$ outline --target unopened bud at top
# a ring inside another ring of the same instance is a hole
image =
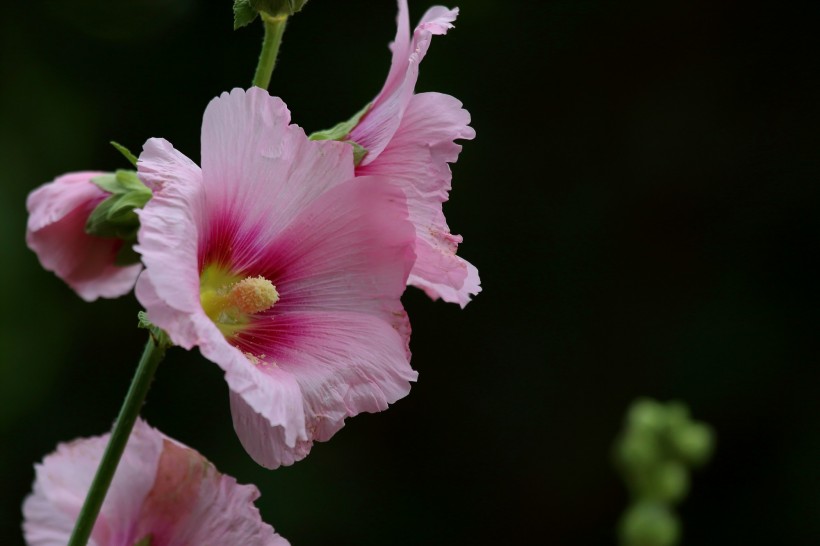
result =
[[[256,19],[257,15],[262,14],[263,17],[284,18],[299,12],[308,0],[234,0],[233,10],[234,12],[234,29],[240,28],[249,24]]]

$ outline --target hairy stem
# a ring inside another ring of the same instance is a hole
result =
[[[254,77],[251,85],[264,89],[268,88],[275,65],[281,41],[285,28],[287,20],[287,15],[277,16],[271,16],[261,11],[260,15],[264,26],[265,31],[262,48]]]

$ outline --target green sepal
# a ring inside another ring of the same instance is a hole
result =
[[[364,158],[369,151],[356,142],[352,141],[346,141],[353,146],[354,166],[358,166]]]
[[[120,170],[113,174],[102,175],[90,181],[111,195],[100,203],[89,216],[85,228],[87,234],[99,237],[114,237],[122,239],[130,246],[136,239],[136,233],[139,227],[139,221],[134,209],[142,208],[152,196],[151,190],[140,181],[135,172],[131,171]]]
[[[150,534],[145,537],[134,544],[133,546],[151,546],[152,542],[152,534],[151,536]]]
[[[120,223],[127,220],[133,212],[133,209],[142,208],[152,196],[141,192],[130,192],[124,194],[111,197],[116,197],[109,208],[108,213],[108,219],[113,222]]]
[[[370,109],[372,102],[368,104],[347,121],[341,122],[329,129],[317,131],[308,136],[310,140],[334,140],[347,143],[353,145],[354,165],[358,166],[369,151],[358,143],[347,138],[352,130],[357,126],[361,119]]]
[[[307,2],[307,0],[234,0],[233,8],[234,14],[234,30],[246,26],[254,21],[260,13],[270,17],[286,17],[294,14],[300,11]]]
[[[119,218],[115,218],[111,211],[116,206],[120,196],[116,195],[111,195],[97,206],[91,214],[88,219],[85,226],[85,230],[87,234],[98,237],[111,238],[128,238],[135,230],[129,225],[128,218],[121,214]]]
[[[151,196],[134,192],[120,195],[112,195],[99,204],[91,214],[86,223],[85,230],[87,234],[99,237],[114,237],[126,240],[131,239],[139,228],[139,221],[134,209],[143,207]]]
[[[289,16],[299,12],[307,2],[307,0],[249,0],[252,7],[258,12],[262,12],[272,17]]]
[[[368,111],[373,103],[369,103],[348,120],[337,124],[333,127],[329,129],[317,131],[308,136],[310,140],[342,140],[346,138],[353,129],[357,126],[361,119]]]
[[[112,194],[119,195],[134,192],[147,194],[150,198],[151,191],[138,177],[136,172],[128,170],[117,170],[115,173],[102,175],[92,178],[91,182],[107,192]]]
[[[146,311],[138,311],[138,328],[151,330],[156,326],[152,324],[148,318]]]
[[[110,144],[118,151],[136,168],[137,166],[137,157],[124,146],[114,141],[110,141]]]
[[[116,175],[112,173],[110,174],[101,175],[91,179],[91,182],[96,185],[101,189],[112,194],[119,192],[121,189],[120,183],[116,179]]]
[[[148,318],[146,311],[138,311],[138,328],[144,329],[148,330],[158,347],[164,350],[174,346],[167,334],[163,330],[152,323]],[[144,543],[139,542],[134,546],[140,546]],[[152,537],[150,535],[142,540],[149,539]],[[150,541],[145,544],[151,545]]]
[[[258,14],[257,10],[251,6],[250,0],[234,0],[233,10],[234,12],[234,31],[253,22],[256,18]]]

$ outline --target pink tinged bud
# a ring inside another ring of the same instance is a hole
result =
[[[97,546],[163,546],[195,544],[241,544],[251,546],[283,546],[289,543],[262,521],[253,501],[260,496],[255,486],[237,484],[234,479],[219,473],[212,464],[195,451],[163,435],[140,420],[135,426],[93,531],[90,544]],[[62,444],[35,467],[36,475],[33,491],[23,504],[25,539],[30,546],[47,546],[67,543],[74,522],[110,434]]]
[[[108,174],[99,172],[77,172],[63,175],[31,192],[26,203],[29,214],[26,235],[27,244],[37,255],[43,267],[64,280],[79,296],[87,301],[93,301],[99,297],[112,298],[127,294],[133,287],[141,268],[140,263],[123,267],[115,263],[123,242],[118,239],[97,237],[86,234],[86,222],[96,206],[109,195],[90,181],[93,177]]]

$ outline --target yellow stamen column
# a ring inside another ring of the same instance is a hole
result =
[[[205,282],[205,276],[201,284],[200,301],[203,309],[208,316],[219,328],[226,337],[231,337],[237,333],[250,322],[250,316],[270,309],[279,300],[279,294],[272,282],[263,276],[249,277],[239,280],[233,279],[228,275],[211,275],[207,277],[211,281],[215,279],[221,280],[225,284],[209,282]]]
[[[271,308],[279,300],[279,295],[275,287],[270,280],[261,276],[256,277],[248,277],[234,284],[227,295],[229,302],[245,314],[253,314],[261,312]]]

